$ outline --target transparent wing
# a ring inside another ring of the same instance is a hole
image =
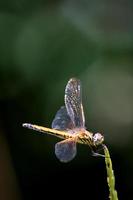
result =
[[[73,129],[74,127],[72,122],[68,114],[65,106],[62,106],[57,112],[54,119],[52,123],[52,128],[55,129],[62,130]]]
[[[65,103],[68,115],[70,116],[71,120],[73,123],[75,127],[80,127],[84,128],[85,126],[85,121],[83,109],[82,102],[81,89],[81,85],[80,80],[73,78],[71,79],[70,79],[66,87],[65,92]]]
[[[68,162],[72,160],[76,155],[77,151],[76,146],[76,142],[72,139],[66,139],[66,140],[56,143],[55,148],[55,153],[57,158],[62,162]]]

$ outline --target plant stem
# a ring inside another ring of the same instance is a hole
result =
[[[118,200],[118,197],[117,192],[115,188],[115,179],[114,172],[112,167],[112,163],[109,152],[108,148],[104,145],[105,162],[106,166],[107,174],[107,181],[109,189],[109,199],[112,200]]]

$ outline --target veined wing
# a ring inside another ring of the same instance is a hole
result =
[[[52,123],[52,127],[53,129],[62,130],[66,130],[75,128],[73,126],[73,124],[68,114],[65,106],[62,106],[57,112],[54,119]]]
[[[44,127],[40,126],[27,123],[24,123],[22,126],[27,128],[30,129],[43,133],[45,133],[56,136],[60,138],[65,139],[72,138],[73,137],[72,134],[69,133],[64,131],[57,130]]]
[[[75,138],[71,138],[73,139],[67,139],[63,141],[56,143],[55,148],[55,153],[58,159],[62,162],[68,162],[72,160],[76,155],[77,151]]]
[[[76,128],[79,127],[80,127],[84,128],[85,126],[85,120],[83,108],[82,103],[81,89],[81,85],[80,80],[73,78],[69,80],[65,90],[65,103],[68,115],[70,116],[71,120]]]

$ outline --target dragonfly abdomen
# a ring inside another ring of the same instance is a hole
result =
[[[25,128],[31,129],[37,131],[41,133],[44,133],[52,135],[63,139],[68,139],[73,137],[73,135],[68,133],[68,132],[58,130],[44,127],[28,123],[25,123],[24,122],[23,127],[27,127]]]

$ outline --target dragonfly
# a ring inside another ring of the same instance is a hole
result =
[[[41,133],[45,133],[53,135],[62,139],[64,139],[63,140],[55,144],[55,154],[58,159],[62,162],[66,162],[65,163],[70,161],[76,156],[77,152],[77,143],[88,145],[91,149],[94,156],[104,156],[96,151],[99,147],[103,145],[104,140],[104,136],[100,133],[96,133],[94,134],[86,129],[85,124],[85,119],[82,102],[82,92],[81,83],[79,79],[75,78],[71,78],[68,82],[65,89],[65,98],[64,96],[65,105],[60,108],[57,112],[52,122],[52,128],[49,128],[32,124],[28,123],[24,123],[22,126],[26,128],[41,132]]]

